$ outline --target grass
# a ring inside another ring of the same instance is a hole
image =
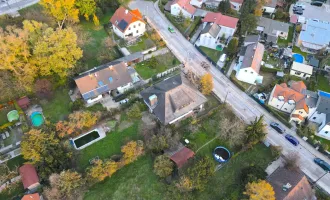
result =
[[[144,79],[148,79],[157,74],[165,71],[181,63],[180,62],[172,53],[166,53],[166,54],[158,56],[155,57],[157,61],[157,65],[153,67],[150,67],[149,64],[148,60],[141,62],[135,65],[135,69],[140,76]]]
[[[14,170],[17,167],[19,167],[23,165],[25,161],[25,160],[22,155],[20,155],[16,157],[7,161],[7,166],[8,166],[10,170]]]
[[[125,47],[131,52],[129,53],[133,53],[146,50],[156,46],[152,40],[145,35],[144,35],[139,38],[140,40],[140,41],[133,45]]]
[[[307,57],[307,53],[300,50],[300,48],[296,46],[293,46],[293,53],[297,53],[303,55],[304,57],[305,60]]]
[[[279,42],[277,42],[279,46],[286,47],[287,47],[289,43],[292,43],[293,37],[293,28],[295,27],[291,26],[290,25],[289,30],[288,36],[286,40],[285,39],[281,39],[279,36],[278,41]]]
[[[190,21],[185,19],[181,22],[178,22],[178,21],[175,16],[171,15],[169,12],[165,12],[165,15],[170,22],[185,36],[191,36],[194,31],[198,25],[199,25],[201,21],[200,17],[196,17],[193,21]]]
[[[8,111],[9,113],[10,111],[16,109],[12,106],[6,106],[6,108],[1,108],[0,111],[0,125],[2,125],[9,122],[7,118]]]
[[[138,127],[138,123],[136,122],[135,124],[130,127],[126,129],[121,132],[116,131],[108,133],[106,137],[103,139],[79,151],[80,153],[78,160],[78,168],[79,170],[83,170],[87,167],[89,166],[89,160],[97,156],[101,159],[109,158],[113,155],[120,154],[121,152],[121,146],[125,144],[127,142],[131,140],[136,140],[140,138],[140,137],[137,132]]]
[[[327,79],[324,75],[320,74],[318,75],[317,76],[317,89],[320,90],[327,92],[330,92],[330,87],[328,77]]]
[[[58,120],[62,120],[71,113],[70,106],[70,102],[71,102],[70,98],[68,94],[68,90],[66,89],[58,89],[58,90],[54,92],[53,97],[50,101],[42,101],[40,102],[43,109],[43,113],[46,119],[53,123],[60,121]]]
[[[219,51],[205,47],[201,46],[199,47],[213,62],[217,63],[217,62],[222,54],[223,54],[223,51]]]
[[[7,200],[14,199],[15,196],[15,199],[22,199],[18,197],[24,196],[23,195],[25,190],[24,191],[23,184],[20,182],[17,183],[12,185],[10,189],[3,190],[0,194],[0,199]]]

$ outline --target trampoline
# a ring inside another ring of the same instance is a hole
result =
[[[229,160],[231,155],[230,154],[229,150],[224,147],[218,146],[220,147],[216,147],[213,152],[213,156],[216,161],[220,163],[224,163],[228,161]]]
[[[15,121],[19,119],[19,114],[17,110],[13,110],[9,112],[8,111],[7,118],[9,122]]]
[[[294,61],[296,62],[303,63],[304,59],[304,57],[300,54],[294,53],[296,54],[293,54]]]
[[[44,122],[44,119],[41,112],[33,112],[30,116],[33,126],[37,127],[41,126]]]

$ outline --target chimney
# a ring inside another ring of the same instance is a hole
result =
[[[112,72],[113,70],[113,66],[111,66],[113,65],[109,66],[109,68]]]
[[[125,13],[126,14],[128,14],[128,10],[126,8]]]
[[[94,76],[97,77],[98,76],[97,73],[94,73]]]
[[[157,104],[157,96],[156,95],[152,95],[149,97],[150,105],[151,107],[155,107]]]

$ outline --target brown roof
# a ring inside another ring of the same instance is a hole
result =
[[[181,168],[190,158],[194,156],[194,152],[186,147],[184,147],[182,148],[170,157],[171,160],[175,162],[178,168]]]
[[[220,13],[208,12],[205,16],[203,20],[201,21],[206,22],[210,22],[215,23],[221,26],[229,27],[235,29],[237,25],[239,19],[232,17],[224,15],[223,15]]]
[[[292,118],[297,118],[303,121],[304,119],[301,115],[297,114],[292,114]]]
[[[29,164],[25,164],[19,168],[19,172],[21,177],[24,188],[25,189],[29,187],[34,184],[39,183],[39,179],[35,168],[33,165]]]
[[[119,61],[115,61],[103,65],[86,72],[75,78],[76,84],[80,92],[85,100],[92,98],[115,89],[119,87],[127,84],[133,81],[128,71],[128,69],[124,62]]]
[[[196,12],[196,8],[194,7],[190,4],[190,0],[174,0],[172,4],[173,6],[173,4],[177,4],[183,9],[187,11],[188,13],[193,14]]]
[[[39,194],[37,193],[33,193],[35,194],[30,194],[24,195],[22,199],[20,200],[40,200],[41,199]]]
[[[27,96],[23,96],[25,97],[21,97],[21,98],[17,100],[18,107],[19,106],[22,108],[27,108],[28,104],[29,106],[30,101],[28,97]]]
[[[250,68],[250,67],[257,73],[259,73],[263,57],[264,51],[265,50],[264,45],[258,42],[259,43],[255,43],[247,45],[243,60],[241,67],[241,69],[246,68]]]
[[[303,199],[309,200],[313,199],[313,194],[312,189],[307,179],[301,170],[293,171],[295,170],[289,170],[283,167],[282,167],[280,168],[279,168],[272,174],[267,178],[268,181],[272,186],[275,192],[275,194],[276,200],[305,200]],[[288,182],[291,186],[291,188],[288,188],[286,192],[283,190],[283,186],[288,184]]]
[[[129,10],[121,6],[117,9],[112,17],[111,16],[110,22],[123,32],[128,28],[129,24],[134,23],[132,22],[140,21],[144,23],[145,23],[143,19],[142,15],[138,9],[133,10]]]

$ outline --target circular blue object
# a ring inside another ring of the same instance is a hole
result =
[[[44,122],[44,120],[41,112],[33,112],[30,116],[33,126],[37,127],[41,126]]]
[[[293,54],[294,61],[296,62],[303,63],[304,59],[304,57],[300,54],[294,53],[296,54]]]
[[[229,150],[224,147],[220,146],[218,147],[216,147],[213,152],[213,156],[216,161],[220,163],[224,163],[226,162],[230,159],[231,155]]]

